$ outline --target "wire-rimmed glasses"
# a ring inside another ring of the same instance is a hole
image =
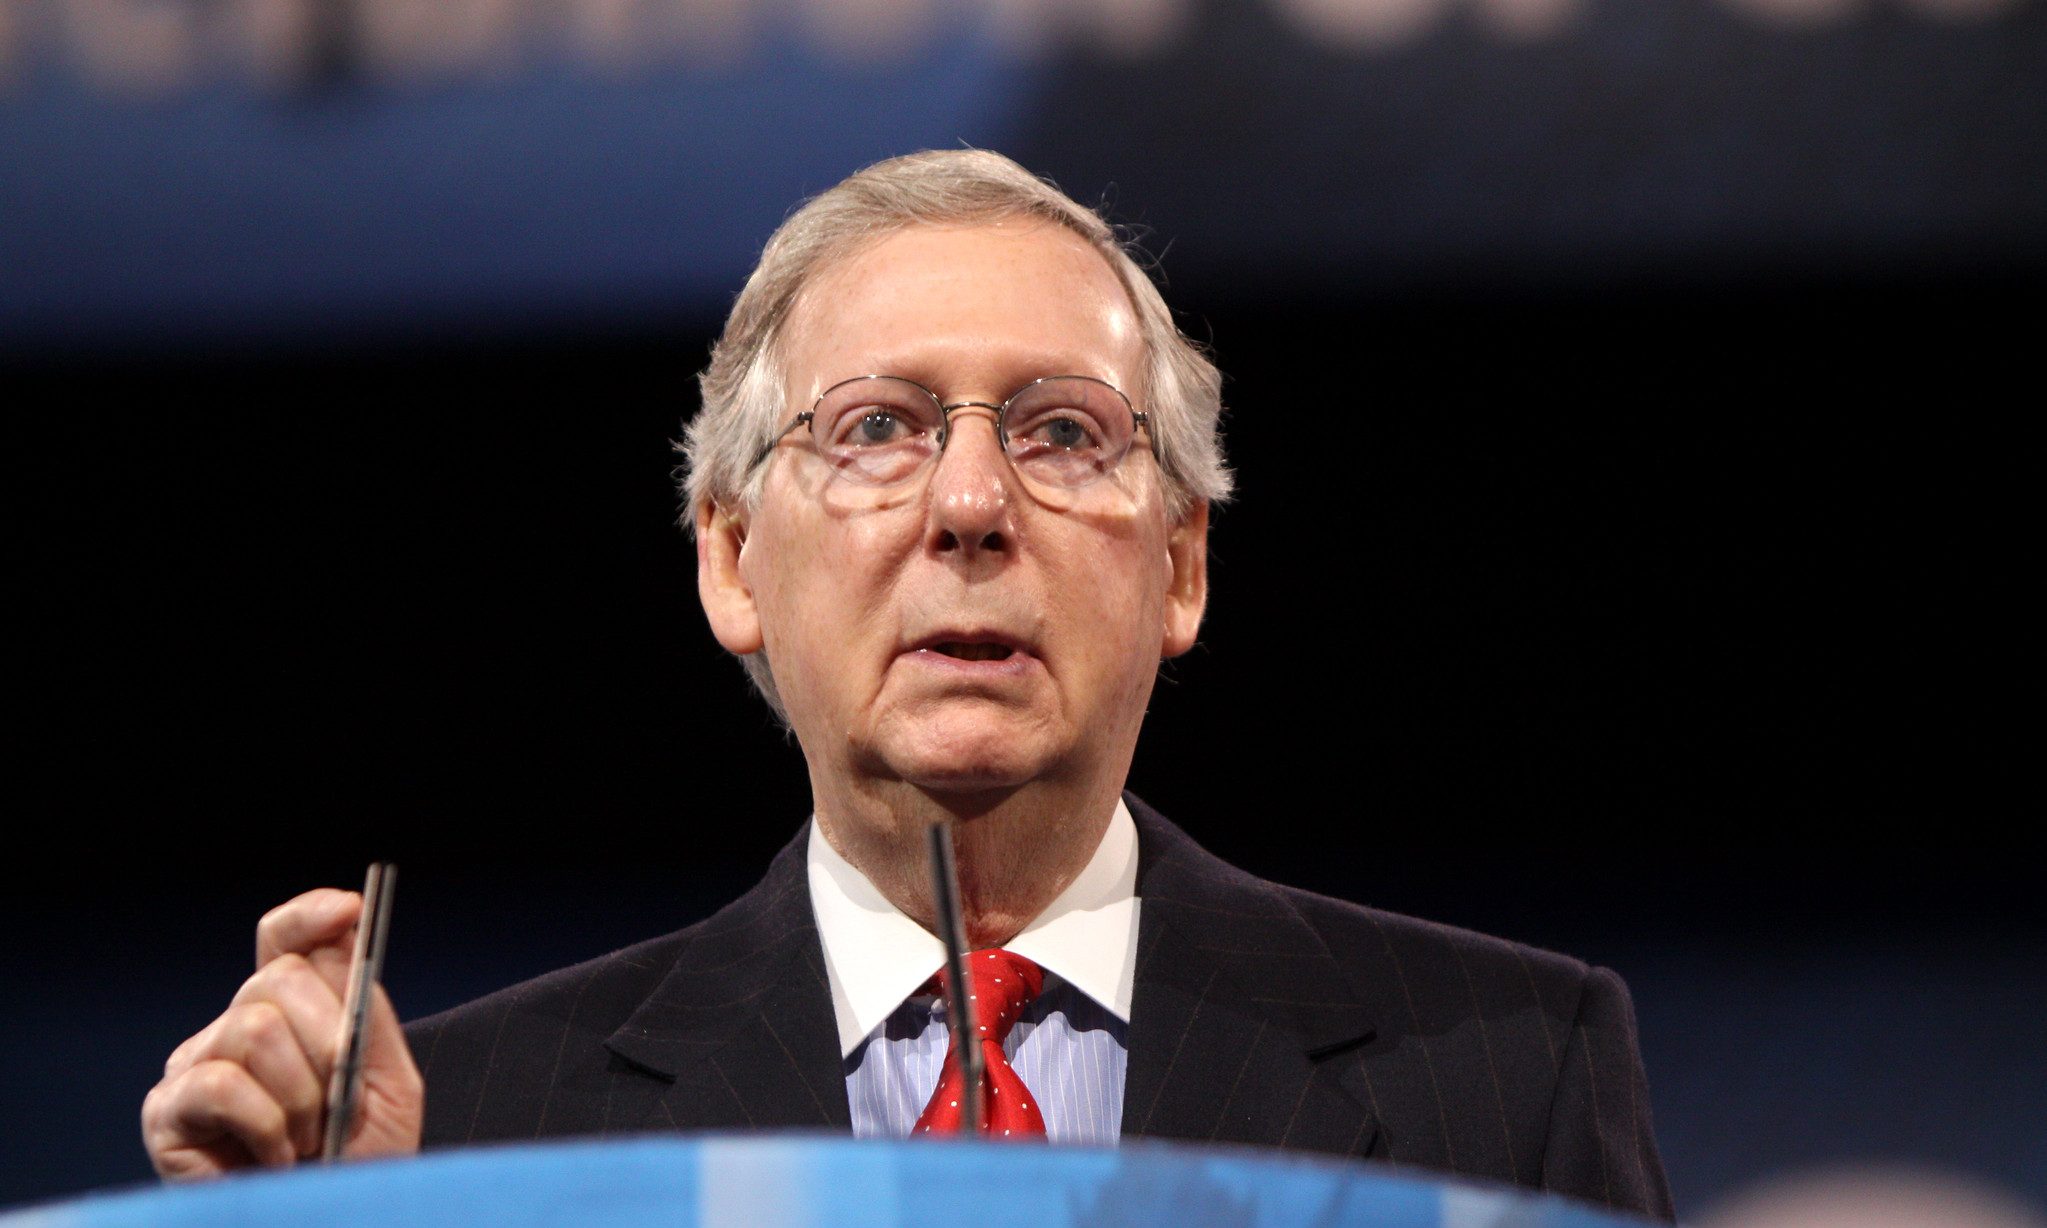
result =
[[[789,434],[807,425],[813,449],[830,464],[838,476],[863,485],[885,487],[910,482],[930,466],[947,445],[952,412],[971,407],[992,410],[999,442],[1018,473],[1030,480],[1061,489],[1086,486],[1114,470],[1131,450],[1138,428],[1148,428],[1148,414],[1135,410],[1124,393],[1102,380],[1076,375],[1046,377],[1030,382],[999,405],[976,401],[944,403],[932,391],[905,377],[864,374],[827,387],[810,409],[799,414],[753,458],[756,469]]]

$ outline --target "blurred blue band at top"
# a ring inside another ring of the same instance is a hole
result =
[[[110,90],[64,65],[41,65],[0,94],[0,350],[109,339],[318,336],[320,329],[392,331],[448,320],[510,324],[638,313],[695,318],[722,313],[775,225],[800,201],[871,161],[922,147],[1004,146],[1034,73],[970,22],[943,24],[910,54],[836,57],[788,35],[727,67],[660,65],[608,73],[568,61],[433,80],[349,80],[293,89],[223,73],[190,88],[152,92]]]

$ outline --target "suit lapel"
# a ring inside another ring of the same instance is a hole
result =
[[[707,921],[658,986],[606,1043],[620,1069],[607,1119],[615,1132],[645,1129],[721,1129],[789,1127],[849,1128],[850,1118],[828,985],[808,893],[805,863],[808,826],[776,858],[762,882],[728,909]]]
[[[1124,1135],[1278,1146],[1350,1155],[1369,1155],[1378,1132],[1346,1056],[1374,1035],[1368,1012],[1313,930],[1277,890],[1212,856],[1138,799],[1126,795],[1140,838],[1140,948],[1134,989],[1123,1119]],[[654,991],[606,1041],[616,1072],[606,1117],[608,1131],[801,1127],[849,1129],[850,1115],[822,951],[809,901],[805,865],[807,828],[778,855],[761,884],[702,926]]]
[[[1124,1134],[1275,1146],[1356,1155],[1370,1154],[1377,1126],[1366,1106],[1347,1090],[1345,1055],[1372,1037],[1370,1014],[1314,931],[1278,891],[1205,852],[1140,800],[1125,795],[1140,834],[1140,940],[1132,1011],[1123,1126]]]

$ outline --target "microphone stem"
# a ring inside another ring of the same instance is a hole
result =
[[[957,1045],[965,1093],[961,1126],[968,1137],[977,1138],[981,1132],[983,1064],[967,969],[968,957],[951,824],[939,821],[928,828],[930,860],[940,934],[946,949],[948,1012]]]

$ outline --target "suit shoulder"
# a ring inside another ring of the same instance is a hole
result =
[[[1387,969],[1400,981],[1440,979],[1453,970],[1470,992],[1508,989],[1535,996],[1549,1014],[1570,1018],[1594,971],[1586,962],[1570,955],[1465,928],[1406,915],[1274,883],[1270,885],[1322,939],[1334,957],[1348,969]]]
[[[1134,795],[1126,795],[1149,865],[1141,861],[1139,894],[1150,908],[1156,898],[1174,909],[1200,912],[1206,923],[1227,923],[1249,939],[1236,945],[1275,951],[1317,943],[1350,977],[1361,998],[1377,998],[1396,985],[1419,1005],[1423,996],[1447,1009],[1481,995],[1491,1000],[1534,997],[1545,1013],[1571,1019],[1592,971],[1582,960],[1514,941],[1343,900],[1266,880],[1214,855]]]

